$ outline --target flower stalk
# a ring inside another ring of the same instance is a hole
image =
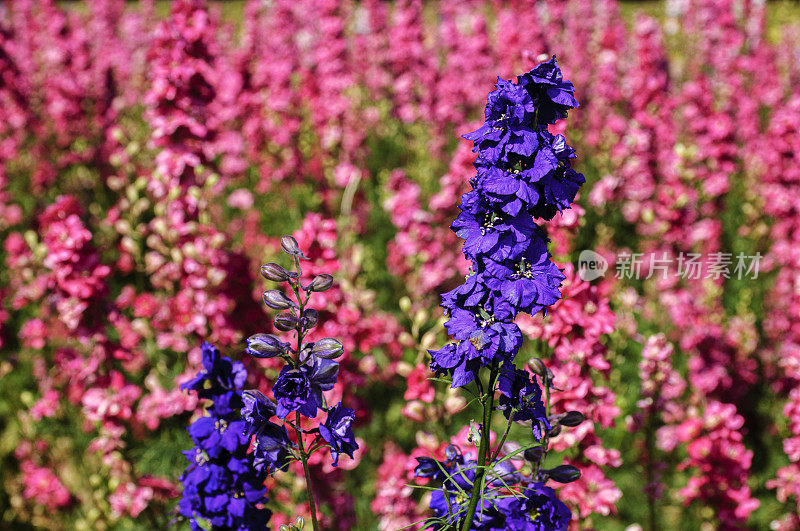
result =
[[[302,252],[296,239],[288,235],[281,238],[281,250],[292,257],[295,269],[291,272],[274,263],[264,264],[260,270],[266,280],[286,283],[295,300],[291,300],[281,289],[265,290],[263,297],[265,304],[270,308],[281,311],[275,318],[275,329],[293,333],[296,340],[295,347],[272,334],[256,334],[248,339],[247,353],[258,358],[270,358],[279,357],[286,362],[272,388],[276,404],[257,391],[248,391],[243,414],[248,423],[248,434],[255,434],[255,454],[257,461],[274,473],[287,467],[290,456],[299,460],[302,464],[313,530],[320,531],[320,526],[308,458],[313,452],[325,447],[330,449],[333,467],[338,465],[339,456],[343,453],[352,457],[358,446],[351,427],[355,417],[354,411],[339,404],[329,408],[323,392],[332,390],[338,378],[339,364],[334,360],[343,354],[342,342],[333,338],[324,338],[311,342],[304,342],[308,334],[319,323],[319,314],[315,309],[307,307],[313,293],[326,291],[333,286],[333,277],[326,273],[317,274],[305,286],[300,261],[309,259]],[[316,418],[320,410],[327,413],[327,419],[316,428],[309,430],[303,428],[303,417]],[[286,434],[286,426],[294,430],[297,443],[292,443]],[[269,420],[273,415],[282,420],[282,426]],[[294,411],[294,423],[288,420],[288,415]],[[314,437],[304,441],[304,436]]]
[[[482,395],[483,414],[480,443],[479,448],[476,474],[468,505],[466,515],[462,527],[462,531],[469,531],[472,525],[479,501],[482,497],[484,493],[487,462],[487,458],[490,448],[490,435],[493,406],[497,373],[497,368],[493,366],[490,373],[488,386],[486,392]]]
[[[313,531],[319,531],[320,529],[317,516],[316,503],[313,491],[310,470],[308,464],[308,455],[305,450],[301,428],[301,418],[299,412],[296,415],[296,419],[295,431],[297,438],[299,449],[299,453],[304,472],[306,491],[308,499]]]

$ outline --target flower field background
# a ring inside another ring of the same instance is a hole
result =
[[[94,0],[85,4],[14,0],[0,4],[0,346],[0,529],[164,529],[174,520],[186,450],[193,446],[185,428],[203,406],[179,386],[198,374],[203,339],[247,366],[251,386],[268,394],[279,365],[244,356],[244,338],[273,326],[261,302],[260,264],[279,259],[281,234],[292,234],[309,257],[308,273],[331,272],[337,284],[318,297],[319,335],[339,338],[344,345],[338,382],[329,395],[356,409],[355,434],[361,448],[332,468],[328,456],[311,460],[324,529],[398,530],[428,516],[424,490],[412,488],[416,457],[442,454],[448,441],[466,445],[466,425],[475,415],[462,396],[431,380],[429,350],[447,341],[438,295],[462,283],[468,264],[449,225],[474,173],[472,145],[459,136],[477,128],[495,78],[525,71],[555,53],[581,104],[562,131],[580,155],[573,164],[587,178],[576,205],[547,225],[555,262],[565,269],[564,297],[546,315],[517,319],[527,339],[519,356],[544,358],[555,375],[554,412],[579,410],[590,420],[552,440],[556,459],[579,467],[582,477],[558,490],[574,513],[573,529],[800,529],[800,16],[795,6],[747,0],[693,0],[621,5],[611,0],[558,1],[274,0],[224,3]],[[307,512],[302,471],[268,479],[273,528]],[[646,274],[656,258],[678,259],[688,253],[731,255],[730,274]],[[589,248],[609,262],[607,274],[587,282],[577,274],[579,253]],[[736,255],[763,256],[758,274],[735,275]],[[642,275],[618,275],[624,253],[642,253]]]

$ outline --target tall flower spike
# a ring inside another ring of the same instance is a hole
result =
[[[256,390],[244,392],[242,414],[246,421],[246,434],[253,439],[253,453],[257,470],[273,474],[278,470],[285,470],[292,458],[302,461],[313,529],[320,530],[308,461],[313,452],[327,446],[330,450],[333,466],[337,466],[342,453],[353,457],[358,445],[352,431],[355,411],[340,404],[329,410],[324,393],[333,389],[339,375],[339,364],[333,360],[343,354],[343,344],[338,340],[327,336],[314,342],[304,341],[307,335],[319,322],[319,311],[306,307],[313,294],[328,291],[335,281],[332,275],[325,273],[318,274],[305,284],[299,260],[307,259],[295,238],[287,235],[281,238],[281,250],[293,258],[294,271],[289,271],[274,262],[261,266],[262,275],[268,280],[288,283],[287,293],[294,294],[294,301],[283,290],[273,289],[264,292],[264,302],[269,308],[286,311],[275,317],[275,327],[280,331],[293,333],[292,341],[286,342],[271,334],[255,334],[247,340],[247,353],[258,358],[271,358],[280,356],[286,363],[281,369],[272,389],[276,403],[272,403],[266,396]],[[320,409],[327,413],[327,420],[311,429],[303,427],[303,419],[315,419]],[[292,443],[288,436],[287,425],[294,431],[297,443]],[[273,416],[283,423],[279,424],[270,420]]]
[[[560,135],[551,135],[546,126],[566,116],[567,109],[578,106],[572,84],[564,80],[554,58],[518,77],[518,83],[498,79],[495,90],[489,94],[485,114],[485,125],[464,137],[475,142],[477,176],[471,182],[474,188],[463,196],[460,214],[451,227],[464,240],[464,256],[472,262],[472,273],[462,286],[442,296],[442,304],[450,318],[445,326],[457,342],[437,351],[432,351],[432,370],[451,374],[454,388],[473,381],[479,368],[506,361],[512,362],[521,344],[521,333],[513,320],[519,312],[534,314],[544,310],[561,298],[559,287],[565,276],[551,260],[547,246],[548,240],[534,221],[534,217],[549,219],[557,212],[569,207],[585,178],[569,167],[575,152]]]
[[[445,327],[455,341],[431,353],[431,370],[451,375],[452,387],[462,387],[476,380],[484,412],[480,433],[476,434],[478,453],[467,460],[456,448],[446,462],[422,459],[416,475],[442,480],[442,487],[432,492],[431,503],[435,518],[430,525],[436,529],[458,527],[462,531],[496,529],[567,529],[572,514],[543,483],[549,479],[562,482],[574,481],[579,473],[574,467],[545,470],[541,468],[551,436],[578,419],[549,420],[536,377],[513,365],[522,343],[522,333],[514,321],[518,313],[536,314],[561,299],[560,285],[566,277],[551,260],[546,237],[534,219],[550,220],[556,213],[569,208],[585,178],[570,167],[574,152],[561,135],[553,135],[546,129],[578,105],[571,82],[564,80],[554,57],[517,78],[516,83],[499,78],[487,101],[484,126],[464,137],[475,142],[477,176],[470,181],[473,189],[463,195],[459,214],[450,227],[464,242],[463,255],[472,262],[471,272],[462,285],[443,295],[441,304],[448,317]],[[508,420],[507,436],[513,422],[530,423],[534,442],[525,453],[532,461],[533,474],[524,477],[507,458],[497,461],[501,448],[492,453],[489,441],[495,394],[499,390],[498,405]],[[463,484],[443,479],[455,473],[466,480]],[[480,368],[489,368],[488,382],[481,382]],[[552,380],[549,376],[543,380],[549,395]]]
[[[178,509],[181,515],[189,519],[193,529],[201,529],[209,524],[216,529],[248,529],[265,528],[272,513],[263,506],[267,501],[264,483],[267,477],[267,469],[257,466],[253,453],[249,452],[250,442],[248,423],[240,417],[238,409],[243,406],[242,388],[246,379],[246,371],[242,364],[221,355],[214,346],[204,342],[202,346],[203,358],[203,369],[197,377],[181,386],[195,391],[203,398],[210,400],[209,414],[194,421],[188,430],[196,447],[184,453],[190,463],[180,479],[184,487]],[[249,399],[245,399],[251,410],[255,409]]]

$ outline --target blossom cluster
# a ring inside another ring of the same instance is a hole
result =
[[[510,459],[493,465],[489,473],[489,489],[479,502],[478,516],[473,524],[474,528],[496,531],[508,529],[531,529],[536,530],[567,529],[572,516],[566,505],[559,501],[552,488],[545,486],[543,481],[533,481],[523,477]],[[443,484],[443,488],[434,490],[431,497],[430,506],[445,528],[459,523],[460,515],[465,509],[468,498],[464,493],[472,490],[475,479],[477,462],[471,454],[463,454],[458,446],[451,444],[445,449],[445,461],[437,461],[431,458],[418,458],[419,464],[414,472],[417,477],[428,478]],[[538,456],[530,459],[534,462],[538,461]],[[552,477],[559,477],[554,473]]]
[[[454,387],[461,387],[473,381],[479,368],[512,362],[521,345],[521,331],[513,321],[519,311],[534,315],[561,298],[558,286],[565,277],[550,259],[545,233],[534,223],[533,218],[552,219],[555,213],[569,207],[584,179],[569,166],[574,153],[562,135],[552,135],[546,127],[566,115],[567,109],[577,107],[572,84],[563,80],[554,58],[518,78],[517,83],[498,79],[495,91],[489,93],[484,126],[464,137],[475,141],[477,175],[472,181],[473,189],[464,195],[460,207],[461,212],[452,225],[453,231],[464,240],[464,254],[471,262],[471,271],[464,284],[442,296],[442,306],[450,316],[445,326],[456,341],[432,353],[432,369],[451,374]]]
[[[281,249],[293,258],[295,269],[289,272],[277,263],[267,263],[260,268],[263,278],[274,282],[286,283],[295,296],[293,301],[282,290],[272,289],[263,292],[262,299],[267,307],[281,311],[274,319],[274,327],[279,331],[294,333],[295,346],[273,334],[259,333],[247,338],[247,354],[260,359],[280,358],[285,361],[272,388],[273,402],[257,389],[245,393],[242,414],[247,423],[246,436],[254,438],[253,453],[256,467],[273,475],[278,470],[285,470],[291,458],[297,458],[303,465],[312,521],[318,529],[315,502],[308,465],[308,458],[323,445],[328,445],[334,467],[338,466],[340,454],[345,454],[353,458],[358,446],[352,430],[356,412],[340,403],[330,408],[324,393],[332,390],[339,374],[339,364],[334,360],[342,355],[344,347],[339,340],[327,337],[311,342],[303,342],[308,332],[317,326],[320,313],[307,305],[313,294],[326,292],[334,285],[333,275],[320,273],[304,286],[300,260],[308,260],[294,237],[287,235],[281,239]],[[315,419],[321,409],[328,417],[314,429],[303,429],[303,419]],[[285,425],[291,426],[296,437],[296,444],[290,440]],[[275,417],[284,423],[280,425],[271,421]],[[295,412],[293,423],[286,417]]]
[[[197,418],[187,429],[196,447],[183,453],[190,464],[180,479],[183,484],[183,493],[178,507],[180,514],[189,519],[193,529],[202,529],[205,524],[215,528],[246,530],[265,527],[272,513],[263,506],[267,503],[265,481],[269,468],[258,465],[255,455],[250,450],[250,438],[239,412],[247,398],[241,393],[248,375],[241,362],[234,362],[220,354],[219,350],[207,342],[202,344],[203,370],[194,378],[181,387],[196,392],[200,398],[211,402],[207,415]]]
[[[534,218],[549,220],[572,204],[585,178],[570,167],[574,152],[562,135],[553,135],[547,128],[566,116],[567,110],[578,107],[573,85],[564,79],[554,56],[511,82],[498,77],[495,90],[489,93],[483,126],[464,137],[475,142],[477,176],[471,180],[472,189],[463,195],[458,216],[450,227],[464,241],[463,252],[472,265],[464,284],[442,296],[442,305],[448,316],[445,326],[456,341],[432,352],[431,370],[452,376],[452,387],[463,387],[476,380],[479,393],[484,395],[484,419],[478,453],[467,458],[457,446],[449,446],[443,462],[421,457],[415,475],[437,481],[443,486],[433,492],[430,505],[437,520],[433,525],[436,529],[457,525],[470,529],[536,528],[543,529],[566,529],[572,514],[544,483],[549,478],[567,484],[581,475],[575,467],[567,464],[552,470],[540,470],[550,435],[557,435],[562,426],[577,426],[585,417],[576,411],[550,418],[536,377],[513,364],[522,342],[522,332],[514,321],[518,313],[537,314],[560,299],[559,287],[565,276],[551,260],[546,237]],[[529,422],[536,445],[530,458],[535,473],[524,479],[506,456],[494,463],[500,451],[486,463],[495,385],[499,391],[498,405],[509,422]],[[549,398],[553,374],[537,359],[532,371],[541,377]],[[483,390],[479,369],[490,368],[487,391]],[[489,490],[483,491],[487,477]]]

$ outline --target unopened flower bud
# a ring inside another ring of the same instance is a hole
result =
[[[552,469],[543,471],[546,476],[555,481],[561,483],[570,483],[580,478],[581,473],[577,468],[571,465],[560,465]]]
[[[425,422],[425,404],[418,400],[411,400],[406,403],[401,412],[405,417],[413,421],[418,422]]]
[[[271,334],[258,333],[252,336],[247,339],[247,345],[246,353],[257,358],[271,358],[280,355],[288,349],[289,345],[281,341],[275,336]]]
[[[418,464],[415,469],[414,473],[416,477],[431,477],[440,472],[440,464],[435,459],[425,456],[416,458]]]
[[[555,437],[559,435],[561,431],[561,424],[555,423],[548,432],[549,437]]]
[[[288,272],[284,268],[277,264],[273,263],[268,263],[261,266],[261,274],[265,279],[276,282],[284,282],[290,278]]]
[[[547,369],[542,360],[538,358],[533,358],[528,361],[528,366],[533,373],[541,377],[545,375]]]
[[[524,456],[521,450],[521,445],[515,441],[508,441],[503,444],[502,448],[502,452],[504,456],[508,459],[515,461],[521,461]]]
[[[318,357],[325,359],[334,359],[340,356],[343,351],[343,346],[341,342],[333,338],[327,337],[315,342],[312,348],[311,353]]]
[[[296,303],[287,298],[285,294],[278,290],[273,289],[264,291],[262,297],[265,304],[270,308],[278,310],[285,310],[293,307],[297,307]]]
[[[550,386],[554,377],[553,373],[550,369],[546,367],[542,360],[538,358],[534,358],[528,361],[528,366],[533,373],[541,377],[543,382],[545,386]]]
[[[397,363],[396,368],[396,373],[403,377],[407,377],[413,370],[413,366],[408,362],[402,360]]]
[[[456,459],[461,453],[457,446],[451,444],[446,447],[445,452],[446,459],[449,461]]]
[[[315,327],[318,322],[319,315],[317,310],[309,308],[303,311],[301,322],[303,328],[308,329]]]
[[[416,443],[418,447],[420,447],[432,450],[438,447],[439,441],[437,437],[428,432],[427,432],[421,430],[416,432],[415,437]]]
[[[317,292],[322,292],[326,291],[332,287],[333,283],[333,278],[331,275],[323,273],[316,276],[311,282],[305,289],[308,291]]]
[[[457,395],[449,395],[445,398],[444,405],[445,411],[449,414],[453,415],[461,411],[466,405],[466,400],[464,397]]]
[[[562,426],[569,427],[574,427],[579,425],[585,420],[585,416],[581,412],[577,411],[567,411],[564,415],[559,421]]]
[[[281,249],[287,254],[301,258],[307,259],[303,254],[296,239],[290,235],[286,235],[281,238]]]
[[[278,330],[284,331],[288,331],[293,330],[297,327],[299,323],[299,319],[293,314],[288,312],[284,312],[279,314],[275,316],[274,322],[275,326]]]
[[[524,452],[524,457],[527,461],[534,462],[539,462],[543,456],[544,452],[543,448],[540,445],[535,447],[526,449]]]

